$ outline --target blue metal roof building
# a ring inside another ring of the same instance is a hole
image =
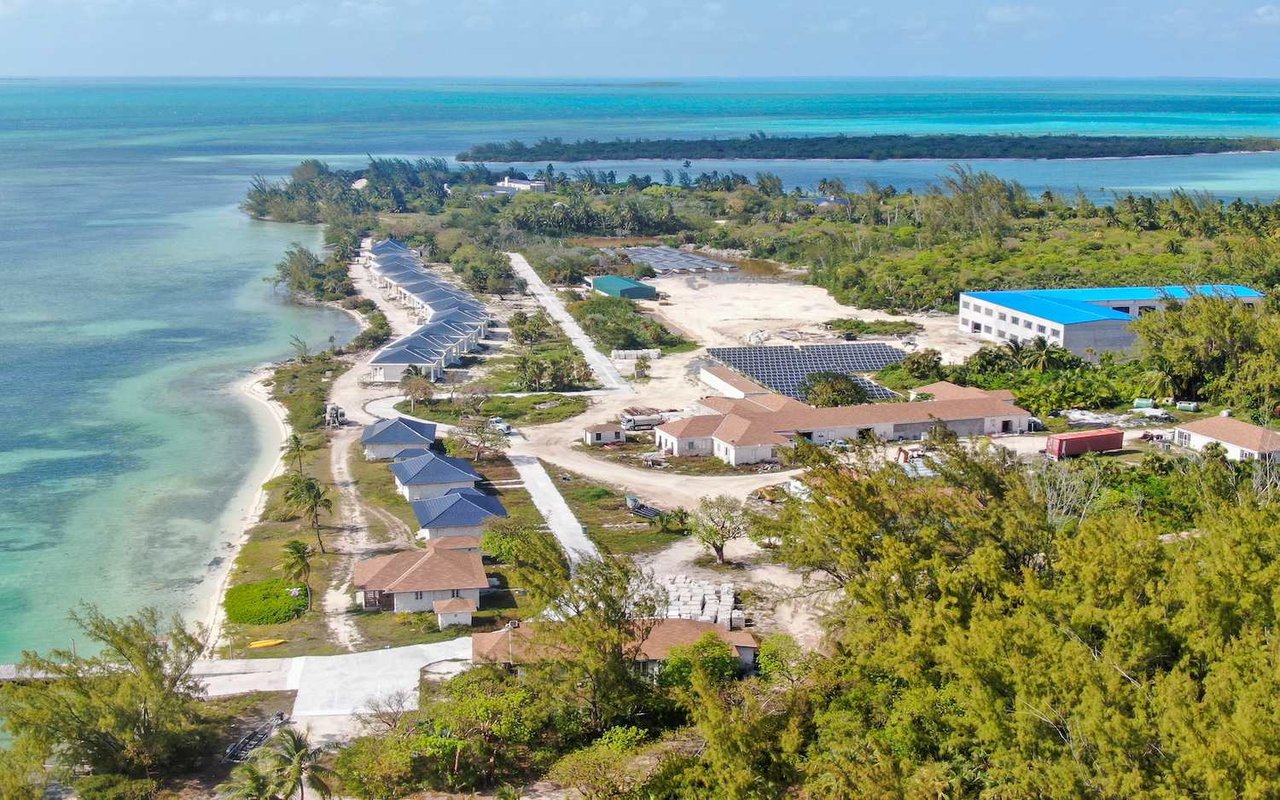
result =
[[[442,496],[412,502],[411,506],[421,529],[456,528],[472,528],[480,526],[493,517],[506,517],[507,513],[499,499],[473,488],[451,489]]]
[[[1169,302],[1186,300],[1194,296],[1213,296],[1233,299],[1251,305],[1264,298],[1260,292],[1242,285],[1215,284],[1192,286],[1153,286],[965,292],[960,295],[959,327],[961,331],[995,341],[1023,342],[1041,337],[1085,357],[1111,350],[1127,350],[1135,341],[1128,325],[1141,314],[1162,309]]]

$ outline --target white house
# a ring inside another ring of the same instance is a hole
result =
[[[777,459],[779,449],[800,439],[821,445],[843,440],[873,438],[883,441],[918,440],[940,425],[960,436],[1018,434],[1027,432],[1031,414],[1013,405],[1004,393],[996,394],[971,389],[948,399],[903,403],[872,403],[819,409],[780,395],[770,394],[743,398],[705,397],[697,405],[698,414],[658,426],[655,436],[659,449],[672,455],[713,455],[732,465],[744,465]]]
[[[369,460],[384,460],[394,458],[406,450],[418,448],[426,450],[435,442],[436,424],[408,418],[383,419],[364,428],[361,440],[365,458]]]
[[[1185,300],[1193,296],[1202,295],[1230,298],[1250,306],[1262,302],[1262,294],[1245,286],[1220,284],[1189,287],[1174,286],[963,292],[959,297],[958,327],[961,332],[995,342],[1025,342],[1041,337],[1080,356],[1109,351],[1123,351],[1132,347],[1135,337],[1129,328],[1130,323],[1144,313],[1162,309],[1171,301]]]
[[[433,612],[450,616],[451,624],[469,624],[471,613],[479,608],[481,592],[488,589],[489,585],[479,552],[428,547],[422,550],[404,551],[361,560],[355,565],[354,583],[361,606],[366,609],[400,612]],[[442,628],[446,623],[443,617],[440,621]]]
[[[440,497],[455,489],[473,488],[482,478],[468,462],[461,459],[429,453],[423,456],[394,462],[390,465],[398,491],[411,502]]]
[[[606,444],[625,443],[626,439],[625,431],[619,423],[605,423],[604,424],[592,425],[585,428],[583,437],[584,443],[590,446],[598,446]]]
[[[1216,416],[1178,425],[1174,431],[1175,444],[1200,452],[1209,444],[1217,444],[1224,448],[1228,459],[1238,461],[1263,460],[1280,460],[1280,433],[1228,416]]]
[[[502,180],[495,185],[497,189],[503,189],[520,192],[532,192],[539,193],[548,191],[546,181],[519,179],[508,176],[504,176]]]

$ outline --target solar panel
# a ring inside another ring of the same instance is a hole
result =
[[[639,246],[625,248],[621,250],[611,249],[606,252],[625,254],[631,261],[649,266],[658,274],[706,271],[724,271],[735,270],[736,266],[707,257],[665,246]]]
[[[710,356],[772,390],[796,399],[804,400],[799,388],[807,375],[815,372],[830,371],[850,375],[866,390],[870,400],[886,400],[898,397],[895,393],[861,376],[876,372],[905,358],[903,350],[881,343],[844,343],[827,345],[773,346],[757,346],[718,348],[707,348]]]

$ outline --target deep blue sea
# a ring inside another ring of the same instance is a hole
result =
[[[536,137],[737,136],[760,130],[773,134],[977,132],[1244,135],[1280,135],[1280,82],[905,80],[719,81],[198,80],[92,81],[0,80],[0,593],[0,662],[15,660],[20,649],[66,644],[72,634],[63,613],[81,599],[116,613],[147,605],[189,610],[235,521],[232,505],[252,467],[266,460],[261,421],[227,387],[257,364],[284,355],[294,333],[316,343],[352,334],[351,320],[333,312],[290,305],[262,280],[291,240],[318,245],[317,229],[249,221],[235,207],[253,173],[281,175],[300,158],[318,156],[342,166],[358,165],[367,154],[448,157],[474,142]],[[1280,154],[1250,154],[1100,161],[1002,161],[977,164],[1034,189],[1082,190],[1103,199],[1116,192],[1198,189],[1229,197],[1280,197]],[[789,185],[811,186],[824,176],[920,188],[948,166],[942,162],[695,162],[692,170],[777,171]],[[671,163],[593,164],[628,172],[659,173]]]

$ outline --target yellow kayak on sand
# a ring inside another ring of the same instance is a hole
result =
[[[257,649],[273,647],[280,645],[286,642],[288,640],[280,639],[265,639],[263,640],[257,640],[249,643],[248,647],[251,649]]]

